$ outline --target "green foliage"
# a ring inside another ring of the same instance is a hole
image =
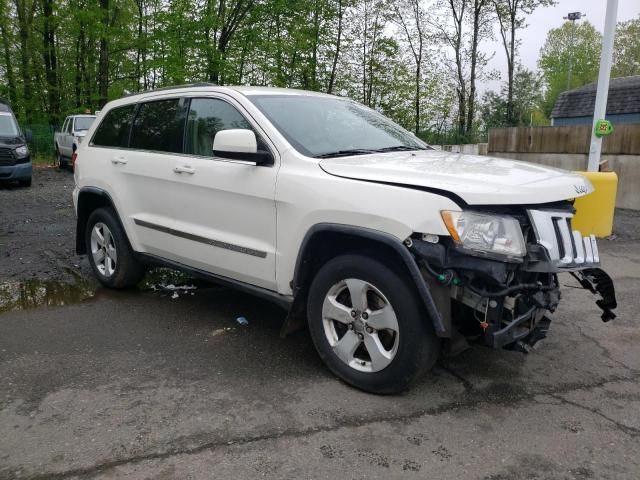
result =
[[[505,84],[500,92],[489,91],[484,94],[480,108],[482,121],[482,131],[487,133],[489,128],[513,126],[535,126],[548,124],[548,120],[541,110],[543,105],[542,84],[542,78],[535,72],[520,67],[514,72],[513,93],[514,106],[513,115],[513,120],[509,123],[507,113],[508,86]]]
[[[590,22],[585,22],[574,25],[570,22],[565,22],[562,27],[550,30],[547,35],[546,41],[541,50],[538,65],[542,72],[546,88],[546,92],[543,109],[546,115],[549,116],[559,93],[596,81],[598,75],[602,36]],[[568,86],[569,65],[571,55],[572,59],[571,82]]]
[[[618,77],[636,75],[640,75],[640,15],[638,18],[619,23],[617,27],[614,48],[614,55],[612,71],[612,77]]]

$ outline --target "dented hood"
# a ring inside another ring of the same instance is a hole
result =
[[[417,187],[449,192],[459,197],[469,205],[534,204],[546,203],[574,198],[593,192],[592,184],[583,176],[563,170],[530,163],[483,156],[460,154],[434,150],[419,151],[395,152],[324,159],[320,161],[320,167],[327,173],[346,178]]]

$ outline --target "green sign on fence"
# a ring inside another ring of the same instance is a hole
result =
[[[594,132],[597,137],[601,137],[609,135],[613,132],[613,124],[608,120],[599,119],[596,123],[595,128],[595,132]]]

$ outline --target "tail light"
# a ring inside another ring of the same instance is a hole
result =
[[[72,171],[75,171],[75,169],[77,158],[77,152],[74,151],[71,158],[71,167]]]

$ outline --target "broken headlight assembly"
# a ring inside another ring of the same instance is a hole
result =
[[[472,255],[487,257],[514,262],[521,262],[526,253],[525,242],[520,224],[516,218],[510,216],[489,214],[471,211],[442,211],[441,216],[452,239],[458,249]]]

